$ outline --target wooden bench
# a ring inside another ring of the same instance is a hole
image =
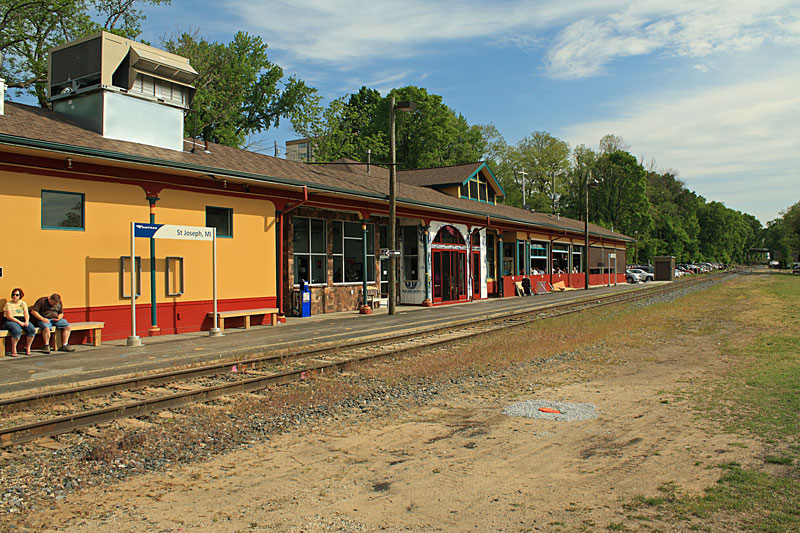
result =
[[[75,323],[70,323],[71,328],[71,332],[82,331],[91,331],[93,344],[95,346],[101,346],[101,331],[104,326],[104,322],[77,322]],[[56,350],[60,349],[63,345],[62,338],[62,330],[56,328],[55,332],[51,336]],[[0,338],[10,337],[10,332],[7,330],[0,330]],[[42,330],[39,328],[35,328],[35,334],[39,334]]]
[[[270,315],[270,322],[273,327],[278,323],[278,316],[279,310],[276,308],[262,308],[260,309],[235,310],[221,311],[217,311],[218,321],[218,326],[221,332],[225,329],[224,323],[226,318],[239,318],[244,317],[244,329],[250,329],[250,316],[266,315]],[[213,319],[214,312],[209,312],[207,315]]]
[[[78,322],[74,323],[70,323],[71,329],[71,335],[78,331],[91,331],[92,344],[97,347],[101,345],[101,331],[104,326],[105,322]],[[62,330],[56,328],[54,333],[56,334],[50,336],[54,338],[54,346],[56,350],[59,350],[63,344],[62,339]]]

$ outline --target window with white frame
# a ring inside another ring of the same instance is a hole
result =
[[[572,273],[582,273],[584,268],[583,265],[583,252],[584,246],[580,245],[573,245],[572,259]]]
[[[348,283],[363,282],[365,266],[363,262],[363,231],[361,222],[332,221],[333,255],[333,283]],[[367,224],[367,262],[366,267],[367,281],[375,281],[374,238],[374,224]]]
[[[301,217],[293,217],[293,238],[294,284],[299,284],[301,279],[312,284],[327,284],[327,259],[326,244],[325,221],[320,219]]]
[[[570,244],[554,243],[552,253],[552,266],[554,274],[561,274],[569,272],[569,256]]]
[[[531,241],[530,254],[531,273],[535,275],[547,274],[547,260],[549,243],[545,241]]]
[[[402,229],[402,243],[403,265],[403,275],[404,281],[419,281],[419,248],[418,231],[416,226],[404,226]]]

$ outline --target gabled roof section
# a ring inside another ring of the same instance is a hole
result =
[[[505,196],[505,193],[486,162],[475,162],[465,164],[434,168],[406,170],[398,171],[397,175],[399,182],[422,187],[435,188],[464,184],[484,169],[488,175],[497,196]]]

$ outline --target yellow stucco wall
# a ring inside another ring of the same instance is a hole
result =
[[[120,256],[130,256],[130,222],[149,222],[149,207],[142,187],[117,183],[0,172],[0,213],[6,229],[0,254],[3,276],[0,280],[0,299],[7,298],[14,286],[22,287],[26,294],[25,300],[31,303],[40,295],[61,292],[66,308],[129,305],[130,299],[120,297]],[[276,296],[276,271],[275,206],[269,201],[203,193],[164,189],[156,206],[156,223],[205,226],[205,206],[233,208],[233,238],[218,238],[218,295],[220,299],[271,297]],[[212,296],[211,272],[212,252],[211,242],[195,242],[160,239],[156,241],[156,294],[158,302],[209,300]],[[41,190],[83,193],[85,197],[85,230],[43,229],[41,223]],[[166,297],[165,256],[183,256],[185,266],[185,294],[177,297]],[[143,304],[150,301],[150,259],[148,238],[136,240],[136,255],[142,257]]]

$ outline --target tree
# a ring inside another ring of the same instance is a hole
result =
[[[295,129],[299,134],[312,138],[316,159],[327,162],[344,156],[363,161],[369,147],[377,164],[388,161],[389,100],[392,95],[397,101],[412,100],[417,104],[417,110],[411,113],[397,112],[396,117],[396,149],[398,168],[405,169],[443,166],[478,161],[484,152],[482,132],[479,126],[470,126],[464,117],[445,105],[441,96],[429,94],[426,89],[410,86],[392,90],[382,99],[375,90],[362,87],[359,93],[335,100],[325,109],[317,109],[313,119],[308,121],[306,125]]]
[[[605,134],[600,141],[599,146],[601,154],[610,154],[619,151],[630,151],[630,146],[620,137],[613,134]]]
[[[642,241],[638,248],[648,260],[654,256],[663,255],[674,255],[679,262],[689,262],[696,256],[699,249],[698,240],[700,229],[697,217],[698,199],[696,195],[686,189],[683,183],[677,178],[675,170],[662,173],[651,171],[647,173],[647,195],[650,202],[653,226],[651,231],[640,235]]]
[[[396,113],[397,141],[397,158],[399,168],[406,169],[437,167],[478,161],[483,153],[482,139],[480,129],[469,125],[465,118],[444,104],[441,96],[428,93],[426,89],[413,86],[392,89],[379,109],[379,125],[385,125],[384,131],[388,131],[389,97],[394,96],[396,101],[411,100],[417,104],[417,110],[411,113]]]
[[[199,76],[195,81],[196,92],[191,107],[191,116],[184,122],[187,136],[199,136],[206,140],[235,147],[243,147],[248,136],[279,125],[281,119],[289,119],[296,128],[303,128],[310,118],[310,112],[318,102],[316,90],[292,76],[283,82],[283,71],[281,67],[270,62],[267,56],[267,46],[260,37],[238,32],[230,44],[214,43],[184,32],[178,39],[161,43],[166,50],[189,59]]]
[[[630,153],[621,151],[601,154],[594,167],[594,176],[597,181],[597,188],[590,197],[590,212],[596,214],[592,217],[596,222],[630,236],[636,231],[642,234],[648,231],[652,223],[649,202],[646,195],[646,175],[644,169]]]
[[[782,266],[787,267],[791,264],[796,254],[800,253],[800,202],[797,202],[785,210],[779,212],[780,217],[767,223],[767,227],[763,230],[763,240],[764,244],[771,252],[773,257],[780,258]]]
[[[141,21],[145,18],[143,12],[136,6],[146,4],[169,4],[171,0],[4,0],[0,5],[0,50],[7,56],[4,71],[9,87],[18,89],[20,93],[29,93],[36,97],[41,107],[48,107],[46,90],[47,76],[47,52],[53,47],[79,38],[103,29],[133,40],[141,34]],[[99,18],[103,23],[99,23],[94,20]]]
[[[316,106],[306,128],[297,132],[309,138],[316,161],[332,161],[339,158],[347,158],[359,161],[366,161],[368,150],[377,155],[387,152],[388,133],[378,130],[374,125],[382,99],[378,90],[362,87],[357,93],[334,100],[326,107]]]
[[[527,181],[526,193],[531,193],[530,206],[537,210],[557,212],[559,192],[562,188],[569,165],[569,145],[564,141],[555,137],[544,131],[535,131],[529,136],[524,137],[516,146],[516,164],[518,169],[524,168],[528,174]]]
[[[508,145],[503,136],[493,123],[478,126],[482,138],[483,152],[481,159],[487,162],[504,191],[506,196],[503,200],[505,204],[522,207],[521,185],[521,176],[514,167],[514,162],[517,158],[513,148]]]
[[[563,193],[560,199],[560,209],[567,216],[578,219],[584,219],[586,206],[586,189],[587,183],[591,184],[594,179],[594,170],[597,160],[597,154],[592,150],[584,145],[578,145],[573,151],[571,157],[571,164],[564,181]],[[594,214],[590,213],[590,217]]]

